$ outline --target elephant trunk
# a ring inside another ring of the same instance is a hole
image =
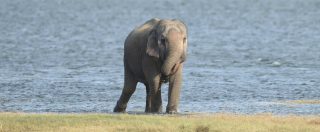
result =
[[[166,59],[165,59],[161,70],[164,75],[166,76],[171,75],[175,73],[179,67],[181,62],[181,56],[183,51],[182,47],[180,43],[171,43],[169,47],[168,47]]]

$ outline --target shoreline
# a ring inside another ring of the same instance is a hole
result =
[[[315,117],[319,116],[320,118],[320,113],[318,114],[296,114],[292,113],[282,114],[277,114],[269,112],[263,113],[244,113],[224,112],[180,112],[173,114],[168,114],[164,112],[160,113],[146,113],[142,111],[128,111],[123,113],[107,112],[35,112],[15,111],[0,111],[0,115],[3,114],[26,114],[37,115],[35,114],[43,115],[47,114],[58,115],[143,115],[150,116],[148,115],[155,116],[201,116],[220,115],[228,115],[247,116],[261,116],[266,115],[270,116],[283,117],[289,116],[306,117]]]

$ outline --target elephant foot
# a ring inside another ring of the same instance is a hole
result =
[[[165,113],[170,114],[177,114],[179,112],[175,111],[168,111]]]
[[[114,109],[113,112],[125,113],[126,107],[127,106],[120,106],[117,102],[117,104]]]
[[[168,114],[177,114],[178,113],[176,108],[174,107],[167,107],[166,112]]]
[[[156,107],[152,108],[146,108],[145,113],[162,113],[162,106],[157,107],[155,108]]]
[[[161,105],[152,111],[155,113],[162,113],[162,105]]]

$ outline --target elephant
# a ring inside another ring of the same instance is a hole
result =
[[[180,95],[180,91],[182,83],[182,75],[183,63],[185,62],[187,53],[187,26],[181,20],[173,19],[165,19],[153,18],[133,30],[127,37],[124,44],[124,56],[123,60],[124,64],[124,86],[121,95],[114,108],[114,112],[125,112],[129,100],[136,88],[138,82],[143,83],[146,88],[146,100],[145,113],[162,113],[161,84],[169,82],[168,101],[166,109],[166,113],[177,113]]]

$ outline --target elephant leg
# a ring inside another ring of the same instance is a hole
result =
[[[162,112],[162,106],[161,89],[161,85],[158,81],[158,83],[154,82],[156,83],[150,83],[149,88],[150,88],[149,93],[147,97],[147,105],[146,112],[154,113],[158,113]]]
[[[130,98],[134,92],[136,88],[137,84],[137,82],[132,76],[132,75],[127,72],[126,71],[125,76],[124,86],[122,92],[122,93],[114,109],[114,112],[125,112],[127,105],[128,102]]]
[[[155,113],[162,112],[162,105],[161,90],[160,74],[148,74],[147,79],[148,77],[148,85],[146,86],[147,92],[146,107],[145,112],[151,113]]]
[[[169,80],[169,87],[168,98],[168,102],[166,110],[166,113],[177,113],[178,103],[179,105],[180,91],[182,79],[182,64],[181,64],[176,73],[171,76]]]
[[[161,80],[160,78],[161,74],[159,64],[156,62],[153,61],[155,60],[151,57],[145,57],[143,61],[143,68],[144,74],[146,81],[147,92],[146,107],[145,111],[151,113],[155,113],[162,112],[162,108],[161,89],[160,91],[161,84]]]
[[[162,104],[161,89],[161,82],[160,82],[156,92],[155,91],[154,100],[153,98],[152,102],[153,100],[152,105],[153,103],[152,108],[152,112],[154,112],[161,113],[162,111]]]

